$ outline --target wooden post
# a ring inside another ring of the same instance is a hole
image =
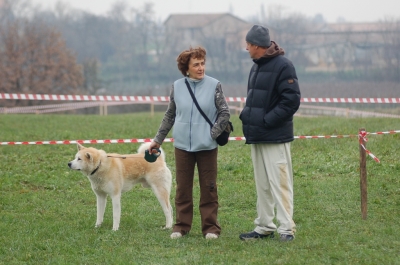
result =
[[[153,101],[150,105],[151,109],[151,117],[155,116],[154,115],[154,104]]]
[[[105,102],[103,106],[104,110],[103,108],[103,115],[107,116],[108,114],[108,109],[107,102]]]
[[[366,153],[365,149],[361,146],[361,142],[366,148],[366,143],[364,139],[362,138],[361,137],[359,146],[360,152],[360,182],[361,202],[361,209],[362,219],[366,220],[367,218],[367,179],[366,160]],[[360,128],[359,131],[359,136],[361,131],[365,131],[365,128]]]
[[[100,103],[99,108],[99,115],[102,116],[107,116],[108,114],[107,104],[105,101],[104,103]]]

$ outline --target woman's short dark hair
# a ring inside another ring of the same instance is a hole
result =
[[[186,74],[189,68],[189,63],[191,58],[202,59],[206,60],[206,50],[202,47],[198,47],[194,48],[190,47],[191,48],[180,53],[176,60],[178,68],[183,75],[186,76]]]

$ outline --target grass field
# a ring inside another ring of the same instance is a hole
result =
[[[295,184],[295,201],[294,220],[297,225],[297,233],[294,242],[282,243],[277,240],[243,242],[238,239],[239,233],[251,231],[254,227],[256,195],[249,147],[242,141],[232,141],[226,146],[219,148],[219,171],[218,182],[220,203],[219,220],[223,230],[220,238],[212,241],[204,240],[200,230],[198,207],[199,196],[197,178],[195,188],[195,212],[193,228],[187,237],[177,240],[169,239],[170,230],[162,230],[165,220],[160,205],[150,190],[137,186],[130,192],[123,195],[120,231],[112,232],[112,212],[110,200],[107,206],[104,222],[102,228],[94,228],[96,216],[96,201],[88,180],[79,172],[71,171],[66,164],[72,160],[77,150],[75,145],[0,145],[0,264],[400,264],[400,134],[368,136],[367,148],[380,159],[380,164],[367,156],[368,188],[368,219],[362,220],[360,208],[359,149],[357,138],[295,140],[292,144],[292,150]],[[164,113],[157,113],[153,118],[147,113],[107,116],[41,115],[0,115],[0,141],[21,141],[153,138]],[[312,135],[357,134],[359,128],[365,127],[368,132],[400,130],[400,120],[376,118],[363,119],[295,117],[295,135]],[[109,152],[128,153],[136,152],[139,144],[86,144]],[[174,175],[173,143],[164,143],[167,163]],[[240,120],[234,115],[232,119],[236,129],[232,136],[242,136]],[[171,198],[173,204],[175,192],[174,183]]]

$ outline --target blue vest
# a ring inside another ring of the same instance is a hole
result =
[[[176,106],[176,116],[173,130],[174,146],[179,149],[192,152],[215,149],[217,145],[216,141],[211,138],[211,127],[198,110],[194,103],[185,83],[185,78],[174,81],[174,98]],[[215,79],[205,75],[203,79],[199,81],[195,81],[187,79],[200,107],[210,120],[210,121],[214,123],[217,117],[217,110],[215,104],[215,91],[219,81]]]

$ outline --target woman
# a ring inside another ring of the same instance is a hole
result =
[[[177,184],[175,201],[176,211],[176,221],[170,238],[174,239],[179,238],[188,234],[191,229],[193,216],[193,190],[194,170],[197,163],[200,187],[200,209],[202,232],[206,239],[215,239],[219,237],[221,228],[217,220],[218,211],[217,176],[217,162],[218,146],[215,140],[225,128],[230,118],[229,109],[219,81],[205,74],[206,50],[202,47],[196,47],[182,52],[177,59],[177,67],[185,77],[175,81],[172,88],[169,105],[161,124],[159,130],[149,148],[149,152],[156,152],[155,148],[159,148],[165,138],[174,125],[173,135],[175,151],[176,169],[176,180]],[[215,121],[212,129],[197,109],[184,81],[187,80],[201,108],[211,121]]]

